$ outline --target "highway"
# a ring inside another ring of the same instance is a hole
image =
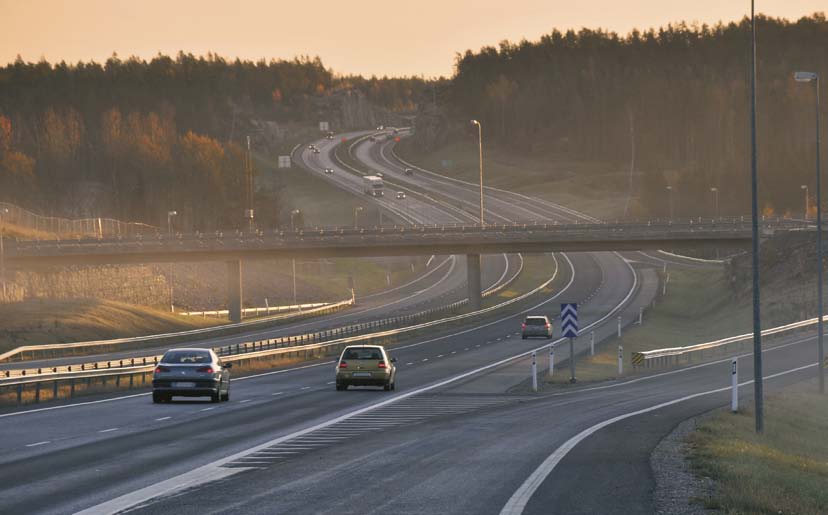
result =
[[[398,513],[497,513],[514,491],[559,440],[608,414],[624,412],[639,391],[650,391],[645,382],[616,386],[617,397],[606,397],[603,390],[569,394],[553,400],[505,393],[526,381],[528,353],[545,345],[544,341],[518,339],[522,312],[556,314],[561,301],[581,303],[581,326],[604,337],[615,331],[615,316],[631,321],[639,306],[649,303],[654,287],[645,270],[638,273],[628,258],[611,253],[548,256],[550,288],[513,309],[462,327],[444,327],[427,336],[408,339],[390,347],[399,367],[397,393],[365,389],[336,392],[333,387],[333,366],[331,360],[312,361],[235,380],[230,403],[214,405],[196,401],[153,406],[146,392],[94,397],[47,406],[8,410],[1,414],[0,465],[5,472],[0,488],[0,512],[66,513],[90,508],[90,513],[112,512],[147,502],[144,512],[184,512],[322,513],[342,509],[343,502],[361,500],[357,512],[365,512],[366,486],[378,482],[389,495],[376,500],[375,511]],[[709,386],[709,379],[689,372],[676,384],[666,375],[649,395],[666,397],[687,388]],[[493,215],[509,219],[521,216],[507,197],[490,202]],[[530,208],[555,219],[577,215],[539,201]],[[471,190],[457,185],[450,193],[461,202],[473,203]],[[419,187],[445,188],[439,177]],[[568,406],[564,417],[557,405]]]

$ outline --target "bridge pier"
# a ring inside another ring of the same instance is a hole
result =
[[[233,261],[227,261],[227,290],[229,318],[231,323],[239,323],[242,319],[242,264],[241,260],[235,260]]]
[[[482,304],[481,285],[481,259],[479,254],[469,254],[466,256],[467,266],[467,281],[468,289],[469,307],[474,311],[479,310]]]

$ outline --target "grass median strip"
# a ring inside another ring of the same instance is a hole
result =
[[[717,483],[716,493],[710,498],[701,500],[706,507],[720,510],[725,513],[790,513],[809,514],[828,513],[828,448],[823,437],[828,421],[825,397],[816,393],[817,388],[814,380],[793,386],[779,394],[768,396],[765,405],[766,415],[765,434],[757,435],[754,430],[754,415],[751,409],[735,414],[722,412],[702,422],[689,439],[691,446],[690,461],[695,473],[714,479]]]

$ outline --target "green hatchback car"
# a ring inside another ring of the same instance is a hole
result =
[[[382,386],[386,391],[395,390],[396,368],[396,359],[389,357],[384,347],[375,345],[363,345],[361,346],[349,346],[344,349],[336,365],[336,391],[345,390],[350,386]]]

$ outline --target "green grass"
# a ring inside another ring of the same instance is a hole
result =
[[[195,317],[184,317],[142,306],[106,300],[80,299],[72,300],[50,300],[33,299],[22,302],[3,304],[0,315],[0,353],[24,345],[50,344],[137,336],[193,329],[226,323],[224,320],[206,319]]]
[[[551,156],[528,156],[484,147],[484,181],[486,185],[526,194],[556,202],[600,218],[613,218],[622,215],[625,203],[628,177],[627,172],[607,163],[564,160]],[[452,143],[426,155],[415,152],[407,141],[403,141],[397,148],[397,153],[406,160],[438,173],[475,183],[479,182],[479,161],[477,147],[472,140],[468,143]]]
[[[712,498],[703,500],[707,506],[729,514],[767,513],[828,514],[828,446],[825,442],[825,430],[828,425],[828,412],[825,395],[817,395],[815,381],[798,384],[780,394],[767,397],[765,407],[766,418],[764,435],[757,435],[754,430],[754,414],[748,410],[735,414],[724,412],[702,422],[697,430],[688,438],[692,448],[690,456],[691,465],[697,474],[717,480],[717,489]]]
[[[751,312],[746,305],[735,303],[732,299],[724,267],[699,269],[673,269],[669,271],[670,276],[666,296],[657,298],[656,306],[645,312],[643,325],[630,327],[624,331],[620,340],[614,340],[601,351],[596,350],[596,355],[579,359],[577,363],[577,376],[580,382],[597,381],[617,378],[617,344],[623,345],[625,358],[625,375],[636,373],[629,364],[630,353],[662,348],[689,345],[749,332],[751,325]],[[548,382],[563,383],[568,382],[568,374],[558,374]]]

